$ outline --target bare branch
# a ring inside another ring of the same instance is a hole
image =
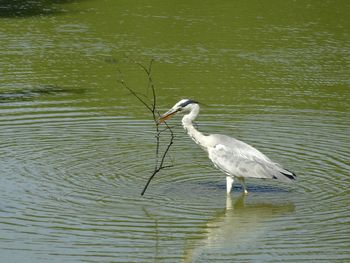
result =
[[[135,91],[128,87],[124,81],[122,80],[120,80],[119,83],[122,84],[124,88],[125,88],[134,96],[149,110],[152,111],[152,108],[138,95]]]
[[[144,195],[151,181],[157,173],[164,169],[172,167],[172,165],[165,165],[165,160],[174,141],[175,136],[170,126],[165,122],[166,129],[162,130],[159,130],[159,126],[157,124],[157,120],[160,115],[157,109],[157,101],[156,92],[152,77],[152,67],[154,60],[152,59],[147,67],[140,63],[135,63],[143,69],[147,76],[148,80],[148,85],[147,90],[151,89],[152,93],[152,101],[150,106],[147,102],[143,99],[131,88],[127,85],[123,79],[120,79],[118,82],[134,96],[152,113],[153,120],[155,125],[156,138],[155,159],[155,163],[154,170],[143,189],[140,195]],[[160,136],[164,131],[168,131],[170,135],[170,138],[168,143],[159,159],[160,153]],[[120,76],[121,74],[120,70],[119,72]]]
[[[156,94],[154,85],[152,77],[152,67],[154,60],[152,59],[149,64],[148,68],[142,64],[140,63],[136,63],[144,70],[148,77],[148,86],[147,91],[151,88],[153,100],[152,107],[152,113],[155,114],[156,112],[156,105],[157,103],[156,98]],[[154,118],[156,117],[154,114]]]

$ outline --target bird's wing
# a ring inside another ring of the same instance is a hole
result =
[[[258,150],[247,144],[238,140],[226,136],[219,139],[221,140],[208,149],[208,153],[209,157],[215,166],[227,174],[239,177],[267,178],[272,179],[277,179],[288,182],[295,179],[295,174],[284,169],[278,164],[273,162]]]

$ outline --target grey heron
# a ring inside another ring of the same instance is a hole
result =
[[[199,114],[200,108],[198,102],[188,99],[183,99],[178,102],[168,111],[157,120],[159,124],[170,118],[179,112],[188,113],[183,116],[182,121],[183,128],[187,131],[188,135],[202,148],[208,153],[209,159],[213,162],[214,166],[226,174],[226,187],[228,195],[231,191],[235,177],[242,183],[245,195],[248,193],[245,183],[245,178],[251,178],[274,179],[284,182],[291,182],[296,179],[296,175],[292,172],[285,169],[279,164],[270,159],[258,150],[246,143],[226,135],[214,134],[205,135],[199,131],[194,127],[193,122]]]

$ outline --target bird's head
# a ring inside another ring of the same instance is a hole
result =
[[[168,111],[162,115],[161,115],[157,121],[157,124],[160,124],[166,120],[169,119],[177,113],[180,112],[188,112],[192,110],[194,106],[194,105],[198,105],[198,102],[190,99],[183,99],[178,102]]]

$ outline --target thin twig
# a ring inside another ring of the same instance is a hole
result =
[[[119,80],[119,83],[122,84],[124,88],[125,88],[140,101],[148,110],[152,111],[152,108],[138,95],[135,91],[128,87],[124,81],[123,80]]]
[[[152,101],[150,105],[143,99],[131,88],[127,85],[123,79],[119,79],[119,83],[126,89],[142,103],[152,114],[153,119],[155,126],[156,138],[155,159],[155,163],[154,170],[143,189],[141,193],[143,196],[151,181],[157,173],[164,169],[172,167],[172,165],[164,165],[165,160],[174,141],[175,136],[170,126],[165,122],[166,128],[161,130],[157,124],[157,120],[160,115],[157,109],[157,98],[154,83],[152,77],[152,70],[153,60],[151,60],[148,67],[147,67],[140,63],[135,63],[138,65],[144,70],[147,76],[148,80],[148,90],[151,89],[152,93]],[[170,135],[169,141],[160,159],[159,157],[160,151],[160,136],[165,130],[169,131]],[[121,74],[120,70],[119,72],[120,76]]]

